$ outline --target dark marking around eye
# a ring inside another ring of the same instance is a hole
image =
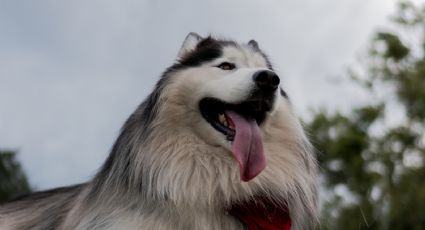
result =
[[[227,62],[224,62],[222,63],[217,66],[215,66],[223,70],[231,70],[235,69],[236,65],[235,67],[235,64]]]

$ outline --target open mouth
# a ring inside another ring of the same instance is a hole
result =
[[[263,101],[257,100],[251,100],[245,101],[241,103],[235,104],[227,103],[217,99],[213,98],[204,98],[199,102],[200,110],[202,115],[205,119],[213,127],[224,135],[228,141],[233,142],[235,135],[235,125],[233,121],[229,115],[229,111],[233,111],[238,114],[248,119],[254,119],[259,127],[266,118],[266,112],[271,110],[271,105]]]
[[[266,165],[260,128],[259,127],[266,117],[266,112],[270,111],[272,107],[272,101],[268,100],[249,100],[236,104],[227,103],[214,98],[204,98],[199,103],[201,114],[210,125],[216,130],[224,135],[227,141],[231,142],[232,148],[232,153],[239,163],[241,180],[248,181],[254,178],[264,169]]]

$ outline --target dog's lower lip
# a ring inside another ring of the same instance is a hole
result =
[[[233,141],[235,134],[235,130],[225,126],[218,121],[212,120],[213,119],[209,120],[210,119],[206,120],[218,131],[222,133],[226,136],[226,140],[231,141]]]

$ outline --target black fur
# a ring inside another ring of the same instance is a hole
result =
[[[285,91],[281,88],[280,87],[280,92],[281,96],[282,96],[287,99],[289,99],[288,95],[287,95],[286,91]]]

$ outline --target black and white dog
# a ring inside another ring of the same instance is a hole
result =
[[[191,32],[185,40],[175,63],[165,71],[153,91],[127,120],[105,163],[94,179],[84,184],[42,192],[35,193],[3,205],[0,209],[0,230],[31,229],[182,229],[273,229],[313,229],[317,223],[316,200],[316,161],[310,144],[281,86],[279,77],[274,71],[267,57],[253,40],[245,44],[211,38],[203,38]]]

